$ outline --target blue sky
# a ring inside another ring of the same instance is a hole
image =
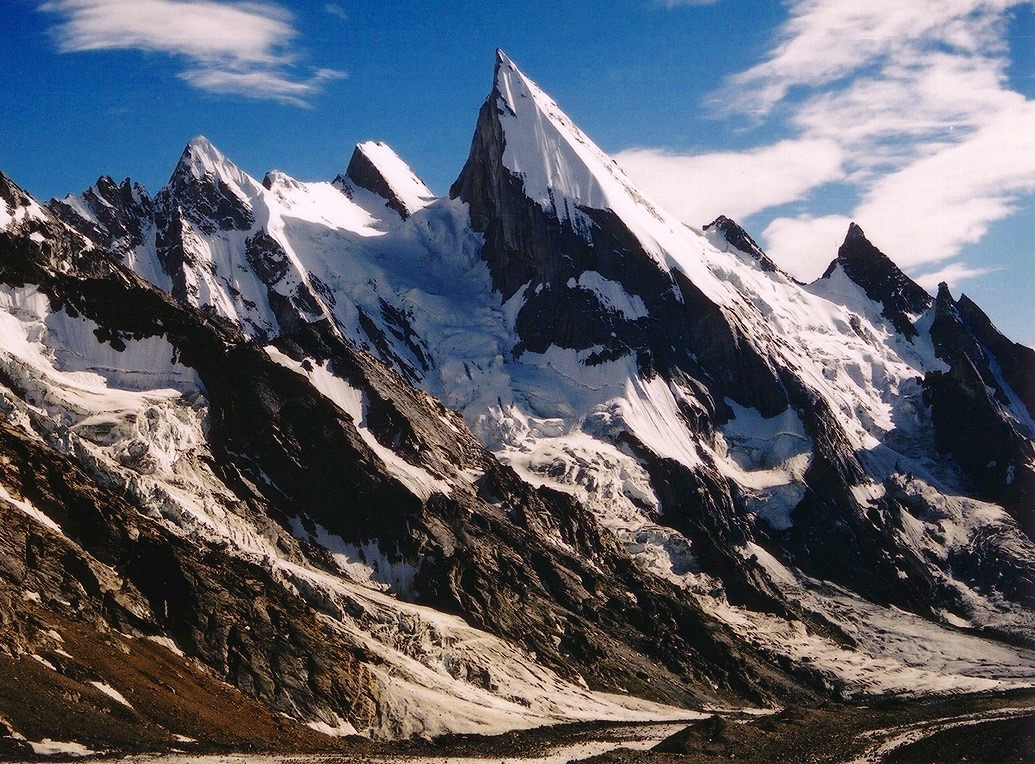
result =
[[[372,138],[389,142],[438,193],[445,193],[464,162],[479,105],[490,89],[494,49],[502,46],[659,204],[699,226],[722,212],[740,220],[780,264],[800,277],[811,278],[833,257],[850,220],[857,220],[873,241],[929,289],[942,279],[975,298],[1012,338],[1035,345],[1035,4],[1013,0],[790,0],[782,4],[752,0],[557,0],[553,2],[340,0],[336,2],[227,2],[223,0],[5,0],[0,22],[0,169],[41,199],[85,189],[101,174],[135,178],[154,192],[163,185],[186,141],[203,133],[253,176],[275,167],[304,180],[329,179],[345,168],[354,143]]]

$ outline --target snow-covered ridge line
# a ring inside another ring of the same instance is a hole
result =
[[[436,197],[427,186],[399,156],[387,144],[377,141],[367,141],[357,145],[346,174],[348,178],[364,188],[385,198],[391,206],[405,218],[429,205]]]

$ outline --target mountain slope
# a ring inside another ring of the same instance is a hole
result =
[[[82,462],[98,485],[118,486],[140,517],[113,516],[73,519],[91,533],[70,533],[77,558],[122,570],[107,586],[142,592],[130,633],[155,634],[257,700],[323,730],[362,730],[375,735],[433,734],[457,729],[489,731],[571,718],[631,718],[684,713],[595,695],[584,688],[578,666],[596,686],[639,685],[643,694],[688,702],[704,689],[715,699],[753,693],[759,673],[729,669],[736,648],[727,633],[672,587],[636,585],[643,608],[678,611],[664,640],[648,645],[647,623],[628,618],[629,603],[614,595],[632,588],[627,556],[580,525],[579,508],[562,496],[538,493],[495,462],[440,406],[318,325],[262,350],[225,321],[179,306],[40,210],[30,228],[0,232],[11,311],[4,358],[8,413],[57,465],[66,453]],[[59,536],[70,499],[43,503],[10,475],[3,481],[13,504]],[[383,589],[436,605],[511,638],[518,649],[449,616],[384,596]],[[140,523],[157,524],[158,538],[112,545],[107,535]],[[316,618],[310,625],[323,647],[284,625]],[[568,550],[593,543],[591,564]],[[160,357],[177,359],[164,376],[154,363]],[[182,554],[202,556],[201,571],[179,559]],[[9,647],[16,656],[31,648],[16,638]],[[304,670],[295,665],[297,650],[311,655]],[[244,564],[248,586],[231,577]],[[531,555],[536,568],[525,571],[522,560]],[[675,670],[699,677],[691,684]],[[344,670],[350,677],[323,682]]]
[[[805,286],[780,273],[738,224],[724,217],[698,232],[655,208],[545,93],[500,52],[491,93],[479,115],[468,161],[447,199],[437,199],[386,145],[363,143],[334,183],[305,183],[273,171],[257,182],[201,137],[188,144],[166,187],[154,195],[103,178],[85,194],[42,206],[0,177],[0,279],[4,283],[0,389],[11,430],[4,455],[35,443],[32,459],[82,473],[65,499],[42,500],[13,469],[2,474],[0,504],[51,545],[52,567],[114,571],[66,617],[89,632],[158,637],[253,701],[321,731],[389,736],[499,730],[578,718],[655,718],[684,712],[597,690],[688,706],[1020,688],[1035,682],[1031,494],[1033,352],[1004,338],[972,301],[925,294],[853,225],[825,277]],[[65,533],[65,508],[102,489],[118,494],[117,513],[75,521],[89,532]],[[108,590],[130,592],[136,620],[94,615]],[[8,655],[25,657],[38,647],[17,627],[5,631]],[[134,566],[142,551],[119,528],[138,528],[154,566]],[[55,577],[39,584],[42,600],[68,598]],[[57,686],[75,672],[57,664],[40,685]],[[2,580],[16,587],[19,567],[11,561]]]

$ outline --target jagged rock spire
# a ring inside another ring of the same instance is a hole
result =
[[[883,305],[883,313],[901,333],[910,338],[918,335],[913,323],[915,317],[930,308],[932,303],[930,295],[911,279],[888,257],[869,241],[860,226],[852,221],[837,256],[824,273],[822,278],[829,278],[838,266],[854,282],[861,287],[869,298]]]
[[[49,209],[60,219],[93,241],[112,250],[121,256],[141,245],[146,237],[146,230],[153,219],[153,201],[145,188],[127,177],[120,184],[109,176],[101,176],[95,184],[79,195],[69,195],[60,200],[51,200],[48,204]]]

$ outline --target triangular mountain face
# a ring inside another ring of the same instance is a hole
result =
[[[1003,379],[992,385],[1007,402],[1012,394],[1017,396],[1030,416],[1035,417],[1035,350],[1009,340],[995,326],[981,308],[963,293],[955,304],[956,314],[974,338],[997,363]]]
[[[922,346],[929,342],[935,358],[946,365],[924,363],[924,402],[929,409],[938,451],[951,454],[966,477],[966,488],[985,498],[1003,503],[1030,536],[1035,528],[1031,511],[1035,487],[1032,441],[1035,431],[1031,413],[1035,405],[1032,381],[1035,377],[1035,351],[1008,340],[997,330],[984,312],[965,295],[956,303],[943,282],[935,300],[866,239],[862,229],[853,222],[836,258],[812,287],[815,292],[850,305],[861,296],[851,297],[852,288],[861,289],[867,299],[881,306],[881,314],[901,336]]]
[[[831,278],[839,268],[852,281],[863,289],[869,299],[883,305],[883,314],[906,337],[916,336],[917,332],[912,321],[931,307],[932,301],[930,295],[901,271],[889,258],[872,244],[858,225],[852,223],[836,257],[821,278]]]
[[[348,181],[385,199],[387,206],[396,211],[404,219],[428,205],[435,197],[430,190],[397,155],[390,147],[383,143],[370,141],[357,145],[348,166],[344,180],[339,176],[338,182],[344,185]]]
[[[631,357],[641,369],[682,369],[699,379],[707,379],[720,408],[726,396],[771,415],[787,407],[787,398],[776,373],[741,336],[744,329],[723,316],[719,306],[724,291],[707,272],[695,284],[684,269],[671,267],[675,259],[686,255],[682,226],[651,205],[618,168],[502,51],[498,52],[493,91],[481,110],[469,158],[450,194],[469,204],[472,224],[486,239],[482,253],[489,266],[494,286],[507,302],[517,294],[517,351],[542,353],[553,346],[587,353],[591,363]],[[686,342],[696,334],[701,342]]]
[[[365,142],[334,182],[302,182],[272,170],[259,183],[201,137],[190,142],[166,187],[154,194],[103,178],[88,192],[43,207],[0,174],[0,454],[0,659],[29,689],[0,684],[1,724],[33,740],[56,739],[23,695],[51,698],[52,719],[77,719],[63,735],[99,748],[171,747],[179,736],[251,746],[319,747],[352,730],[375,737],[499,731],[566,720],[665,718],[691,708],[1018,688],[1035,684],[1031,500],[1033,352],[1004,338],[975,304],[942,290],[934,301],[852,227],[827,276],[805,287],[775,268],[740,225],[721,217],[701,235],[653,206],[548,96],[500,52],[491,93],[480,113],[469,158],[449,197],[437,200],[388,146]],[[89,714],[67,707],[72,696],[88,698]],[[231,717],[193,709],[238,707]]]

